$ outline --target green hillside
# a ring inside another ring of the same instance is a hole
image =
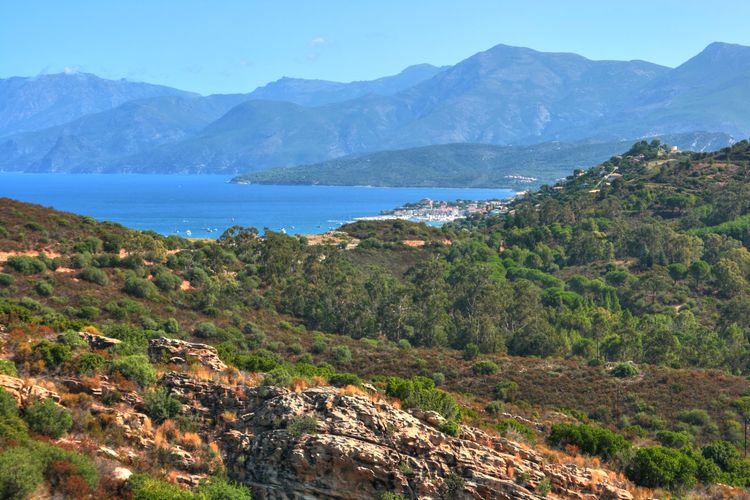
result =
[[[232,180],[237,183],[286,184],[351,185],[404,187],[458,187],[481,188],[508,187],[525,189],[547,183],[553,183],[578,168],[588,168],[629,147],[632,141],[618,141],[605,143],[566,143],[552,142],[528,146],[497,146],[485,144],[448,144],[379,152],[363,155],[349,156],[314,164],[272,169],[240,175]],[[698,147],[719,148],[731,139],[722,134],[695,133],[668,137],[668,141],[682,148]],[[519,180],[518,176],[535,178],[532,182]]]

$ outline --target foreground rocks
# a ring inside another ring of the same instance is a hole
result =
[[[205,381],[192,381],[182,374],[168,373],[161,382],[186,403],[186,410],[204,419],[224,422],[220,441],[223,458],[231,477],[255,488],[255,498],[294,499],[330,498],[358,500],[379,498],[387,491],[409,498],[468,498],[485,499],[508,498],[534,499],[543,497],[547,488],[557,498],[633,498],[624,485],[611,482],[605,472],[545,462],[539,454],[517,443],[470,428],[463,429],[460,438],[450,437],[426,422],[375,397],[348,395],[329,387],[310,388],[299,392],[267,387],[229,387]],[[217,417],[228,412],[237,418],[221,419]],[[426,420],[437,420],[434,415],[426,414]]]

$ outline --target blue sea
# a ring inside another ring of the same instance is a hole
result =
[[[240,185],[228,183],[230,176],[83,174],[32,174],[0,172],[0,196],[21,200],[118,223],[131,228],[150,230],[166,235],[186,236],[188,229],[193,237],[217,238],[227,228],[233,225],[251,226],[296,234],[312,234],[326,232],[358,217],[378,215],[382,210],[395,208],[405,203],[418,201],[424,197],[449,201],[458,199],[477,200],[511,197],[514,191],[506,189],[392,188],[323,186]]]

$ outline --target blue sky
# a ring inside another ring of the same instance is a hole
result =
[[[504,1],[444,0],[305,0],[294,1],[122,0],[28,0],[0,2],[0,77],[38,75],[66,70],[91,72],[107,78],[121,78],[159,83],[203,93],[245,92],[283,76],[349,81],[375,78],[396,73],[410,64],[425,62],[437,65],[452,64],[501,42],[546,51],[575,52],[593,59],[642,59],[674,67],[700,51],[713,40],[750,45],[750,3],[746,0],[546,0]]]

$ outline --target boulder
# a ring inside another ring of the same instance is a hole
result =
[[[101,335],[85,332],[78,332],[79,336],[89,344],[90,348],[96,350],[100,350],[107,349],[113,347],[122,343],[122,341],[118,339],[111,338]]]
[[[129,480],[133,473],[129,469],[122,467],[116,467],[111,474],[111,479],[118,483],[123,483]]]
[[[214,371],[223,371],[228,367],[219,357],[215,348],[205,344],[188,342],[176,339],[170,339],[162,337],[150,340],[148,354],[152,363],[163,363],[167,362],[175,364],[185,364],[194,361]]]

